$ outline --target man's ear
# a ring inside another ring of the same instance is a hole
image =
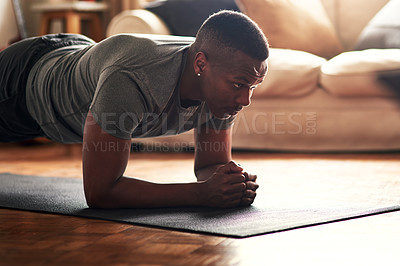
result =
[[[206,54],[203,52],[197,52],[194,59],[194,70],[197,76],[199,74],[201,75],[204,71],[207,66],[208,63]]]

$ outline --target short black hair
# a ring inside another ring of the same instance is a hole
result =
[[[236,11],[222,10],[208,17],[204,22],[198,31],[196,36],[196,40],[194,45],[197,50],[202,50],[211,45],[222,49],[229,48],[240,51],[257,60],[263,61],[267,59],[269,55],[269,47],[267,39],[262,31],[256,23],[244,14]]]

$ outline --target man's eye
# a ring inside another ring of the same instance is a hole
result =
[[[239,89],[240,88],[244,85],[239,83],[234,83],[234,85],[233,83],[234,87]]]

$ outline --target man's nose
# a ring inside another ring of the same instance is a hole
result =
[[[249,105],[250,105],[251,101],[252,91],[253,90],[249,88],[247,89],[242,89],[239,94],[236,100],[237,103],[242,106],[245,107]]]

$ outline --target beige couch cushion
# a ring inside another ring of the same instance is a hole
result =
[[[270,48],[270,56],[268,60],[268,72],[266,78],[255,90],[254,97],[263,98],[274,96],[275,97],[294,97],[309,94],[317,88],[318,78],[321,65],[326,62],[326,59],[306,52],[295,50],[275,48]]]
[[[235,0],[241,10],[255,21],[259,25],[266,35],[270,43],[271,47],[280,48],[285,48],[306,51],[326,58],[330,58],[342,52],[341,45],[337,37],[334,29],[320,1],[321,0]]]
[[[134,10],[127,10],[122,12],[114,17],[110,22],[107,28],[107,36],[111,36],[116,34],[125,33],[132,33],[155,34],[167,35],[171,33],[168,28],[162,20],[152,12],[142,9],[138,9]]]
[[[338,96],[387,96],[391,97],[395,95],[377,80],[377,74],[382,73],[386,71],[390,72],[396,70],[400,70],[400,49],[369,49],[367,50],[345,52],[333,58],[326,63],[322,65],[321,70],[320,83],[322,87],[326,89],[332,94]]]

